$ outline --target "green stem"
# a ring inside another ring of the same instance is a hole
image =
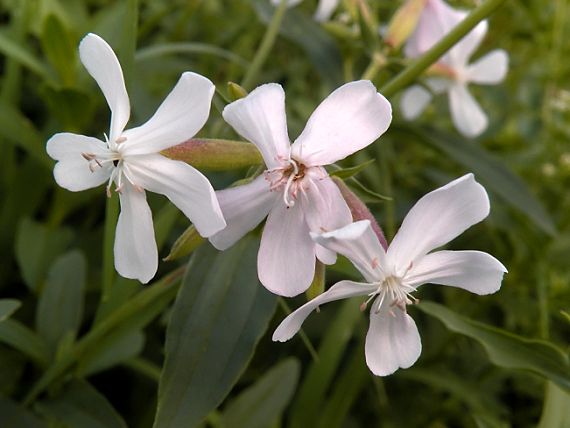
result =
[[[174,299],[177,293],[179,280],[185,272],[185,265],[172,272],[157,283],[147,288],[135,296],[122,306],[111,314],[105,318],[80,340],[70,352],[56,362],[44,372],[41,378],[37,381],[24,399],[24,405],[28,405],[54,381],[64,374],[92,347],[108,334],[127,322],[134,316],[146,308],[154,304],[160,299]]]
[[[416,78],[458,42],[476,26],[480,22],[493,13],[497,8],[503,4],[506,0],[486,0],[480,6],[475,9],[463,20],[456,26],[444,37],[423,55],[413,62],[405,69],[381,88],[380,92],[388,98],[396,94],[398,91],[412,83]]]
[[[261,43],[241,84],[241,86],[247,90],[250,90],[262,66],[265,62],[273,46],[280,28],[287,6],[287,0],[281,0],[281,1],[274,14],[264,35]]]
[[[314,362],[317,363],[319,362],[319,358],[318,354],[316,350],[310,341],[310,340],[302,328],[299,330],[299,334],[302,340],[310,354]],[[278,302],[286,316],[288,316],[292,312],[288,305],[282,297],[278,298]]]
[[[109,298],[115,277],[114,262],[114,247],[115,231],[119,213],[119,197],[112,193],[111,197],[107,198],[106,207],[103,246],[103,263],[102,286],[101,303],[106,302]]]
[[[145,376],[149,379],[159,383],[161,375],[161,368],[155,364],[143,358],[139,357],[135,357],[124,362],[123,365]]]

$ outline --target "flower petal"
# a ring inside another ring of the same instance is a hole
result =
[[[158,267],[158,253],[154,233],[151,210],[146,201],[145,191],[140,192],[135,190],[131,185],[127,183],[120,194],[120,200],[121,210],[117,224],[114,248],[115,268],[120,275],[126,278],[136,279],[143,283],[148,283],[154,276]]]
[[[111,110],[111,121],[109,137],[110,141],[115,141],[120,135],[129,120],[130,114],[130,104],[121,67],[119,62],[112,48],[99,36],[90,32],[82,40],[79,46],[80,57],[81,61],[89,73],[96,81],[103,93]]]
[[[292,7],[302,2],[304,0],[286,0],[287,2],[287,7]],[[271,0],[271,3],[275,6],[279,6],[281,2],[281,0]]]
[[[210,242],[219,250],[225,250],[231,246],[247,233],[252,230],[266,217],[276,200],[280,196],[278,192],[271,192],[269,189],[269,184],[265,177],[262,175],[254,179],[251,183],[215,192],[217,196],[223,214],[227,224],[226,228],[215,234],[209,238]]]
[[[321,234],[311,233],[312,239],[317,243],[350,259],[355,266],[362,274],[367,281],[372,282],[376,282],[382,280],[384,276],[382,269],[385,264],[385,260],[386,254],[371,226],[369,220],[364,220],[355,222],[334,231]]]
[[[47,143],[46,149],[49,156],[58,161],[54,168],[54,177],[59,186],[71,191],[79,191],[91,188],[96,187],[108,180],[114,165],[109,163],[102,165],[102,167],[97,166],[93,171],[89,168],[89,161],[82,156],[82,153],[97,154],[105,154],[109,152],[105,143],[95,138],[69,133],[59,133],[51,137]]]
[[[405,90],[401,97],[400,103],[400,107],[403,117],[407,120],[413,120],[420,116],[432,99],[432,94],[424,88],[418,85],[415,85]]]
[[[414,320],[404,311],[391,307],[387,298],[378,311],[370,310],[370,326],[366,337],[365,352],[367,365],[376,376],[385,376],[393,373],[399,368],[408,368],[416,362],[421,353],[421,339]]]
[[[125,131],[122,136],[126,138],[122,152],[126,155],[157,153],[174,145],[179,144],[193,137],[201,129],[208,119],[211,102],[215,89],[213,83],[208,79],[198,74],[190,72],[184,72],[176,85],[159,107],[155,114],[145,123],[138,127]]]
[[[318,6],[316,11],[314,15],[314,19],[319,22],[324,22],[330,20],[333,13],[339,4],[339,0],[319,0]]]
[[[425,283],[432,283],[461,288],[476,294],[483,295],[494,293],[499,290],[503,276],[508,270],[495,258],[487,253],[476,251],[438,251],[421,258],[406,277],[406,281],[415,287]]]
[[[449,91],[449,100],[451,113],[454,124],[459,131],[465,136],[471,138],[478,136],[487,128],[488,120],[486,115],[477,102],[470,93],[465,85],[461,84],[454,84]]]
[[[471,82],[481,84],[496,84],[501,82],[507,75],[509,58],[507,52],[503,50],[494,50],[481,58],[467,68],[468,80]]]
[[[431,192],[422,197],[410,210],[388,249],[388,257],[399,269],[404,270],[430,251],[445,244],[464,232],[468,228],[484,219],[489,213],[490,208],[488,195],[483,187],[474,178],[473,174],[467,174]]]
[[[304,130],[291,147],[292,157],[302,161],[307,166],[327,165],[340,160],[372,143],[387,130],[392,120],[391,106],[388,100],[378,92],[373,84],[366,80],[347,83],[334,91],[318,106],[309,119]]]
[[[370,284],[347,281],[340,281],[334,285],[328,290],[299,308],[286,317],[277,328],[273,334],[272,339],[274,341],[284,342],[288,340],[299,331],[303,322],[310,314],[314,310],[318,307],[326,303],[337,300],[358,296],[366,295],[375,291],[377,287]]]
[[[315,267],[315,245],[309,235],[309,230],[304,218],[303,211],[298,203],[288,208],[281,200],[277,200],[268,217],[262,236],[258,258],[258,273],[261,283],[272,292],[282,296],[291,297],[299,294],[307,290],[313,280]]]
[[[224,228],[226,224],[213,188],[207,178],[197,170],[184,162],[172,160],[157,154],[129,157],[126,163],[127,173],[131,174],[134,183],[153,192],[163,194],[187,216],[202,236],[208,237]]]
[[[285,93],[279,84],[272,83],[260,86],[245,97],[226,106],[222,113],[225,120],[243,137],[254,144],[259,149],[268,168],[272,169],[281,165],[280,159],[287,159],[289,155],[290,143],[287,130],[285,107]]]

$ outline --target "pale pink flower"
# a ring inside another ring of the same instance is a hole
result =
[[[248,184],[219,191],[217,195],[228,227],[209,238],[213,245],[220,250],[228,248],[268,216],[262,236],[258,257],[258,274],[263,285],[274,293],[285,296],[294,296],[306,290],[314,277],[315,257],[327,265],[335,262],[336,254],[313,242],[309,233],[333,230],[352,221],[350,211],[340,192],[323,167],[338,161],[370,144],[386,131],[391,121],[391,105],[369,81],[356,81],[344,85],[333,92],[317,107],[300,136],[291,145],[288,134],[285,111],[285,95],[281,86],[277,84],[262,85],[245,97],[226,106],[222,116],[241,136],[255,144],[262,155],[268,170]]]
[[[47,152],[57,162],[54,168],[54,178],[60,186],[72,191],[79,191],[95,187],[106,182],[109,196],[113,182],[120,197],[121,210],[117,225],[114,249],[116,270],[123,276],[147,283],[155,274],[159,265],[151,212],[146,200],[145,189],[165,195],[193,222],[200,234],[207,237],[223,228],[225,223],[213,189],[206,177],[188,164],[163,157],[159,152],[193,137],[201,128],[208,118],[214,85],[206,78],[194,73],[183,73],[177,84],[152,117],[144,125],[124,130],[130,116],[130,104],[119,62],[111,47],[101,38],[94,34],[89,34],[81,41],[79,49],[81,61],[102,90],[111,110],[111,121],[109,133],[105,140],[69,133],[57,133],[47,143]]]
[[[365,351],[367,364],[373,373],[380,376],[391,374],[399,368],[407,368],[414,364],[421,352],[421,341],[415,322],[407,313],[406,306],[417,301],[413,294],[421,284],[432,283],[461,288],[480,295],[494,293],[499,289],[506,269],[500,262],[487,253],[476,251],[431,251],[449,242],[470,227],[484,219],[489,214],[489,200],[485,189],[468,174],[422,197],[408,213],[387,251],[382,247],[368,220],[356,222],[334,231],[322,234],[312,234],[313,239],[322,246],[347,256],[364,277],[366,282],[341,281],[319,296],[301,307],[284,319],[273,334],[273,341],[286,341],[298,332],[303,322],[312,311],[327,302],[355,296],[367,296],[367,300],[361,306],[362,311],[370,303],[370,325],[366,339]]]
[[[432,95],[447,92],[452,119],[455,126],[460,133],[468,137],[474,137],[482,133],[488,126],[487,116],[468,90],[468,84],[473,83],[487,85],[499,84],[505,77],[508,67],[508,54],[503,50],[495,50],[478,59],[475,63],[469,65],[469,60],[485,36],[488,28],[488,21],[482,21],[458,43],[439,59],[433,70],[443,77],[433,77],[426,79],[426,84],[430,91],[419,85],[412,86],[402,94],[401,109],[405,119],[412,120],[419,116],[430,102]],[[442,0],[427,0],[416,28],[405,47],[405,55],[413,59],[420,56],[428,50],[467,16],[468,12],[455,10]]]

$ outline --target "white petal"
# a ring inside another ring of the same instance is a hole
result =
[[[490,208],[488,195],[482,185],[476,182],[472,174],[467,174],[425,195],[413,206],[407,215],[388,249],[388,258],[403,271],[430,251],[447,243],[462,233],[468,228],[484,219],[489,213]]]
[[[328,290],[299,308],[286,317],[277,328],[273,334],[272,339],[274,341],[284,342],[288,340],[299,331],[304,320],[309,316],[311,312],[319,306],[332,301],[358,296],[366,295],[376,290],[376,286],[370,284],[347,281],[340,281],[334,285]]]
[[[328,21],[337,7],[340,0],[319,0],[318,6],[316,11],[314,15],[314,19],[319,22],[323,22]]]
[[[467,35],[451,48],[448,54],[453,64],[457,66],[465,66],[469,61],[469,59],[479,46],[487,33],[488,27],[487,21],[485,20],[476,25]]]
[[[420,116],[432,99],[431,93],[424,88],[418,85],[414,85],[406,90],[402,95],[400,102],[400,106],[403,117],[407,120],[413,120]]]
[[[302,2],[304,0],[286,0],[287,2],[287,7],[292,7]],[[271,3],[275,6],[279,6],[279,5],[281,2],[281,0],[271,0]]]
[[[315,245],[309,235],[309,230],[304,218],[300,203],[288,208],[281,200],[277,200],[268,217],[262,236],[258,257],[258,273],[261,283],[272,292],[282,296],[291,297],[299,294],[307,290],[313,280],[315,268]]]
[[[364,220],[355,222],[334,231],[321,234],[310,233],[315,242],[331,250],[346,256],[362,274],[367,281],[374,282],[382,280],[384,276],[382,269],[385,265],[385,252],[371,226],[369,220]]]
[[[103,93],[111,110],[111,121],[109,139],[114,142],[120,135],[129,119],[130,113],[130,104],[124,81],[122,70],[119,62],[113,50],[102,38],[95,34],[90,33],[81,40],[79,48],[81,61],[89,73],[96,81]]]
[[[335,264],[337,259],[337,256],[335,252],[328,249],[322,246],[317,244],[316,247],[316,256],[319,261],[324,264],[329,265]]]
[[[370,81],[362,80],[345,84],[330,94],[317,108],[310,117],[304,130],[291,147],[292,156],[308,166],[327,165],[340,160],[372,143],[387,130],[392,118],[390,102],[378,92]]]
[[[476,251],[439,251],[426,255],[417,262],[405,280],[415,287],[425,283],[431,283],[457,287],[481,295],[490,294],[499,290],[503,276],[508,270],[496,259],[487,253]]]
[[[184,162],[172,160],[157,154],[128,157],[126,163],[127,167],[135,183],[152,192],[163,194],[175,205],[192,221],[200,235],[208,237],[223,229],[226,225],[213,188],[207,178],[197,170]]]
[[[494,50],[481,58],[467,68],[468,80],[473,83],[484,84],[496,84],[501,82],[506,76],[508,69],[508,55],[506,51],[502,50]]]
[[[125,131],[122,136],[126,138],[122,151],[125,155],[157,153],[167,148],[185,141],[193,137],[201,129],[208,119],[211,102],[215,89],[213,83],[208,79],[198,74],[190,72],[184,72],[176,85],[159,107],[155,114],[145,123],[138,127]]]
[[[486,115],[477,102],[470,93],[466,86],[461,84],[454,84],[449,91],[449,100],[451,113],[454,124],[460,133],[467,137],[472,138],[478,136],[487,128],[488,120]]]
[[[48,140],[46,149],[49,156],[58,161],[54,168],[54,177],[59,186],[71,191],[79,191],[99,186],[109,179],[113,166],[111,163],[104,164],[101,168],[97,166],[93,171],[89,168],[89,162],[82,155],[82,153],[87,153],[99,155],[109,153],[105,143],[95,138],[69,133],[60,133],[54,135]]]
[[[143,283],[148,283],[154,276],[158,267],[158,254],[153,227],[152,214],[146,200],[145,193],[134,190],[127,182],[120,194],[120,201],[121,209],[116,229],[115,243],[114,247],[115,267],[118,273],[125,278],[136,279]]]
[[[243,137],[254,144],[259,149],[268,168],[272,169],[281,165],[280,159],[288,159],[290,144],[287,129],[285,107],[285,95],[281,86],[274,83],[261,85],[245,97],[226,106],[222,113],[225,120]]]
[[[366,337],[365,352],[367,365],[376,376],[385,376],[393,373],[399,368],[408,368],[416,362],[421,353],[421,339],[414,320],[405,312],[396,307],[390,307],[390,304],[386,298],[378,312],[370,310],[370,326]],[[371,307],[376,308],[375,303]]]
[[[243,185],[218,191],[216,193],[222,212],[227,223],[227,227],[209,238],[210,242],[219,250],[225,250],[231,246],[247,233],[252,230],[267,216],[275,201],[280,196],[279,192],[270,192],[268,182],[262,174],[250,183]]]

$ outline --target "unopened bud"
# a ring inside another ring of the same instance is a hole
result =
[[[385,39],[385,43],[394,49],[398,49],[402,44],[406,42],[416,28],[417,23],[424,8],[427,0],[408,0],[396,11],[389,24]]]
[[[183,233],[175,242],[171,249],[170,253],[162,260],[166,261],[170,261],[178,259],[184,257],[188,255],[202,244],[205,240],[199,234],[194,226],[195,225],[190,225]]]
[[[230,82],[227,83],[227,87],[229,98],[233,101],[246,97],[248,93],[243,87],[236,83],[230,81]]]
[[[373,230],[377,236],[380,243],[385,250],[387,250],[388,246],[385,236],[382,230],[374,217],[364,202],[353,192],[349,188],[344,182],[343,180],[337,177],[332,177],[333,181],[337,185],[351,212],[354,221],[369,220]]]

